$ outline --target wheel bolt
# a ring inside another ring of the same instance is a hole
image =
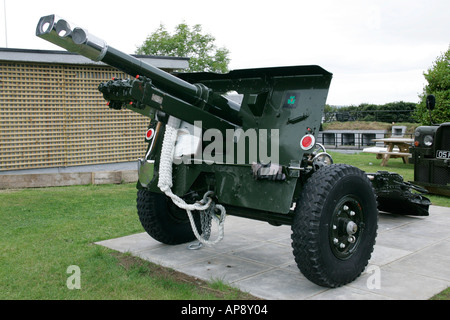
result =
[[[336,238],[334,238],[333,241],[334,244],[337,244],[338,243],[338,239]]]
[[[343,208],[343,210],[347,211],[348,209],[349,211],[349,207],[346,205],[344,205]]]
[[[343,243],[342,243],[338,246],[342,249],[345,248],[345,244]]]
[[[350,211],[349,215],[350,213],[350,216],[354,216],[355,214],[355,212],[354,211]]]

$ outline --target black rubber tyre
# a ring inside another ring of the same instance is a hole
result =
[[[138,190],[137,197],[137,203],[138,215],[141,223],[146,232],[154,239],[165,244],[174,245],[190,242],[196,239],[194,234],[186,211],[179,208],[164,194],[151,192],[146,189]],[[201,228],[198,214],[194,214],[194,218],[197,228],[201,234]]]
[[[293,251],[296,263],[303,275],[311,281],[321,286],[330,287],[339,287],[352,281],[360,275],[367,265],[374,247],[377,233],[378,213],[375,193],[371,183],[363,172],[357,168],[347,165],[338,164],[323,167],[312,175],[308,180],[302,191],[295,210],[295,215],[292,227],[292,241]]]

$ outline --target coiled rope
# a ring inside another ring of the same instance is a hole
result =
[[[172,199],[175,205],[187,212],[191,225],[194,234],[200,243],[208,246],[212,246],[220,242],[224,236],[224,226],[226,211],[222,205],[214,204],[211,197],[212,192],[207,192],[204,196],[202,200],[193,204],[187,204],[184,200],[173,193],[171,189],[173,185],[172,176],[172,172],[173,160],[178,131],[181,121],[177,118],[170,116],[166,126],[160,158],[159,171],[159,177],[158,186],[162,192]],[[213,220],[217,223],[219,231],[218,237],[213,241],[209,241],[210,233],[209,231],[203,232],[201,236],[197,229],[192,213],[195,210],[200,211],[204,215],[209,215],[211,219],[202,219],[202,227],[203,231],[207,230],[211,228],[211,220]],[[220,212],[220,218],[215,213],[217,208]],[[209,220],[209,226],[204,226],[206,220]]]

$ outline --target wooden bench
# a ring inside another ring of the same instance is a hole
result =
[[[365,148],[364,147],[363,152],[368,153],[372,153],[377,154],[383,152],[387,152],[387,148],[386,147],[382,148],[384,147],[367,147],[369,148]]]
[[[369,153],[376,154],[376,158],[379,159],[383,159],[381,166],[386,166],[387,162],[388,162],[389,158],[402,158],[404,163],[408,163],[408,158],[413,156],[412,155],[411,153],[404,152],[400,152],[400,150],[393,149],[392,151],[388,151],[387,152],[388,148],[376,147],[372,147],[363,149],[364,154],[365,153]]]

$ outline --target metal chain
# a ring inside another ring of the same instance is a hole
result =
[[[211,207],[206,210],[200,212],[201,222],[201,227],[202,233],[201,235],[203,239],[208,240],[210,239],[211,234],[212,218],[212,214],[214,214],[215,203],[213,202],[211,206]]]
[[[215,204],[210,197],[212,194],[212,192],[207,192],[204,197],[200,202],[201,204],[207,202],[211,205],[205,210],[198,211],[200,212],[201,231],[202,235],[199,234],[193,217],[191,211],[187,211],[189,219],[191,223],[192,229],[196,237],[200,241],[196,244],[192,244],[188,246],[188,249],[193,250],[197,250],[203,247],[203,245],[211,246],[216,244],[222,240],[224,236],[224,225],[226,214],[225,208],[223,206]],[[216,240],[210,242],[211,229],[213,220],[217,223],[218,227],[219,234]],[[220,214],[218,217],[215,213],[219,210]],[[205,199],[209,198],[209,200]]]

